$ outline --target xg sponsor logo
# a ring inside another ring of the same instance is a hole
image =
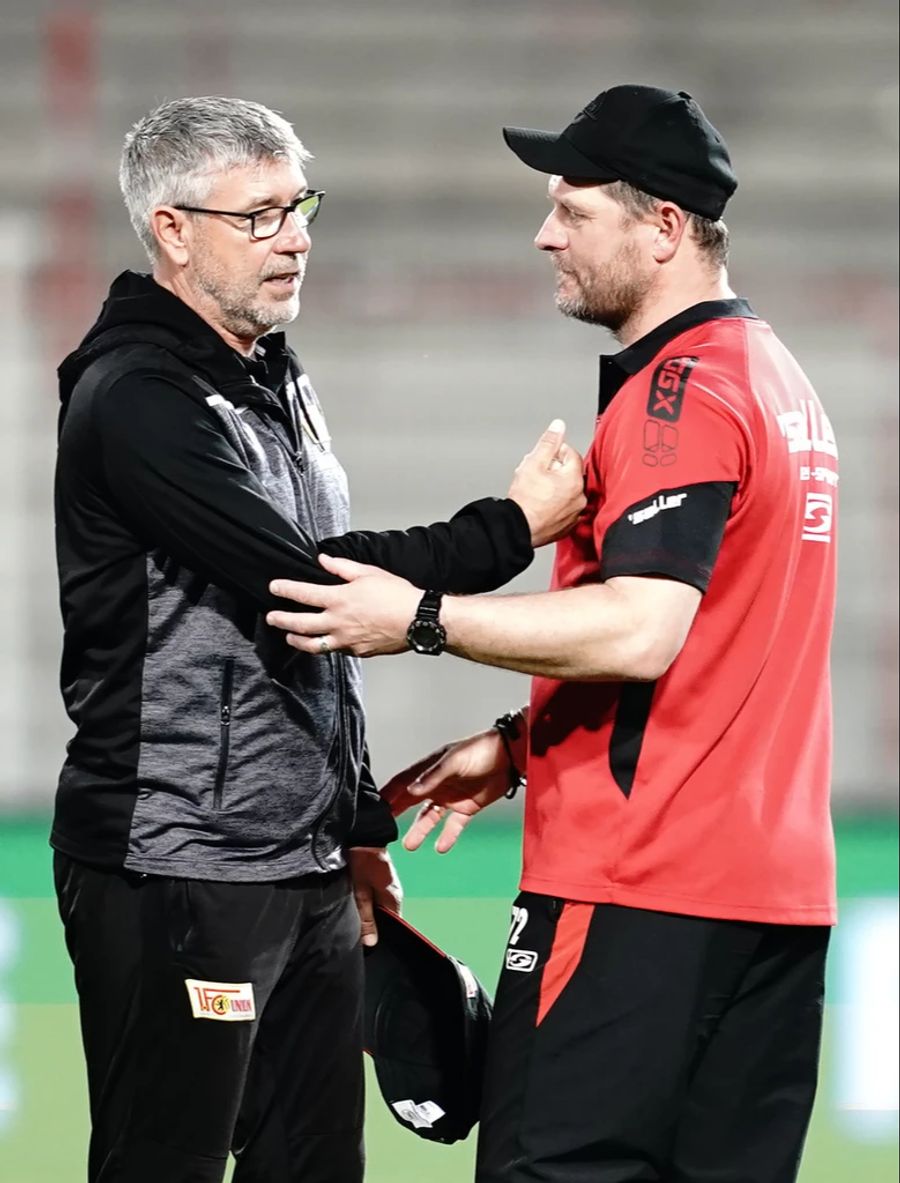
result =
[[[506,956],[506,969],[517,972],[530,973],[535,969],[538,961],[538,953],[535,951],[515,949],[508,949]]]
[[[680,417],[685,390],[692,370],[698,361],[696,357],[668,358],[658,366],[654,374],[647,406],[647,413],[651,418],[674,424]]]

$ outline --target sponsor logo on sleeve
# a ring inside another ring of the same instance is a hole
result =
[[[207,1019],[228,1022],[255,1020],[256,1016],[254,992],[252,983],[221,983],[190,979],[186,979],[185,983],[188,991],[193,1017],[199,1019]]]
[[[654,374],[647,405],[647,415],[651,418],[674,424],[680,418],[685,391],[690,374],[699,359],[695,357],[679,357],[664,360],[657,368]]]
[[[685,492],[678,493],[660,493],[648,504],[628,513],[627,518],[632,525],[637,525],[653,518],[662,512],[680,507],[689,495]]]

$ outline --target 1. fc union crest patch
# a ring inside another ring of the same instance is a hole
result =
[[[651,418],[674,424],[680,418],[685,389],[692,370],[699,359],[695,357],[666,358],[657,368],[654,374],[647,405],[647,413]]]
[[[229,1022],[240,1021],[251,1021],[256,1018],[255,1001],[252,983],[219,983],[186,978],[185,983],[187,988],[194,1018]]]

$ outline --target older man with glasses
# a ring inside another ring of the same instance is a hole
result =
[[[280,603],[267,589],[273,577],[334,581],[315,560],[319,551],[378,564],[435,591],[473,592],[498,586],[525,568],[538,546],[569,530],[583,504],[581,461],[553,424],[516,472],[508,498],[476,500],[445,523],[403,531],[348,533],[347,490],[314,388],[276,327],[294,320],[322,191],[310,190],[303,170],[310,157],[286,120],[258,104],[218,97],[170,101],[138,122],[125,141],[120,183],[134,227],[152,262],[152,275],[122,274],[81,346],[60,366],[61,416],[56,492],[58,560],[65,635],[61,688],[76,730],[61,774],[52,836],[57,891],[78,989],[92,1116],[90,1183],[210,1183],[221,1180],[232,1148],[239,1183],[358,1183],[362,1178],[361,942],[375,943],[374,903],[399,909],[400,892],[386,848],[397,830],[369,772],[357,660],[337,652],[311,658],[292,653],[264,619]]]

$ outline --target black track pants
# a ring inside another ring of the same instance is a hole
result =
[[[495,1008],[479,1142],[477,1183],[795,1183],[816,1087],[829,929],[710,920],[607,905],[578,904],[525,892],[516,902],[510,939]]]
[[[358,917],[346,872],[266,884],[237,884],[137,876],[98,871],[57,853],[54,872],[67,945],[74,964],[88,1074],[92,1127],[88,1176],[90,1183],[221,1183],[231,1147],[239,1157],[234,1183],[360,1183],[363,1177],[362,963]]]

